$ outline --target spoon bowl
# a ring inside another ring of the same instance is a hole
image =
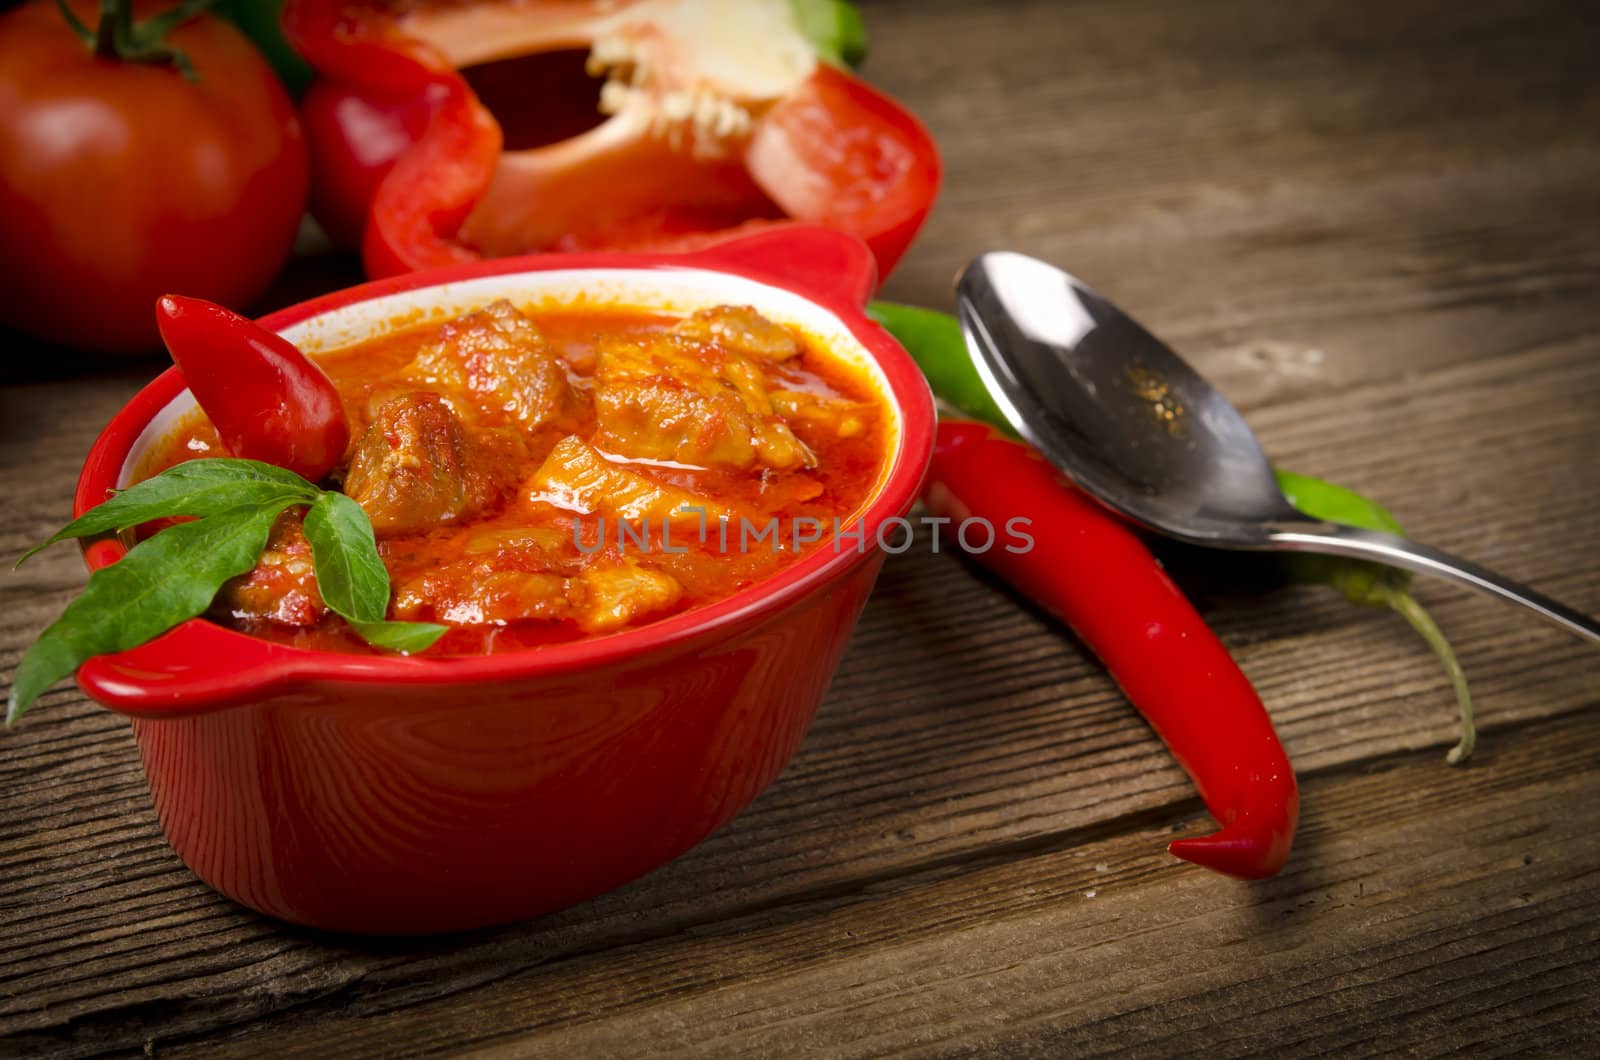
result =
[[[975,366],[1010,425],[1088,493],[1107,506],[1151,530],[1189,543],[1220,548],[1317,552],[1369,560],[1447,578],[1528,607],[1571,632],[1600,642],[1600,622],[1485,568],[1395,535],[1312,519],[1297,511],[1280,491],[1270,462],[1245,420],[1229,402],[1175,352],[1083,282],[1047,263],[1015,252],[992,252],[976,258],[957,281],[958,316]]]

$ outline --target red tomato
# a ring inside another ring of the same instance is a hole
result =
[[[167,35],[166,44],[187,54],[198,79],[190,82],[175,67],[97,57],[79,39],[50,0],[37,0],[0,16],[0,244],[9,248],[0,267],[0,321],[64,345],[110,352],[152,350],[158,341],[152,306],[165,291],[176,290],[239,306],[259,296],[283,264],[292,247],[307,195],[307,158],[298,118],[270,67],[235,28],[213,17],[198,15]],[[67,0],[72,10],[91,27],[98,21],[96,0]],[[134,13],[141,19],[172,5],[166,2],[138,2]]]

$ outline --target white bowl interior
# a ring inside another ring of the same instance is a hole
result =
[[[455,317],[503,298],[524,309],[583,308],[621,308],[680,314],[724,304],[749,305],[773,321],[795,328],[813,344],[850,366],[877,389],[890,416],[887,438],[890,455],[864,505],[875,499],[901,451],[902,423],[887,378],[874,358],[835,314],[793,292],[741,277],[706,270],[684,269],[554,270],[497,275],[430,286],[354,303],[300,322],[280,333],[308,354],[341,348],[371,337]],[[195,413],[195,401],[186,389],[167,404],[140,433],[121,469],[118,485],[127,486],[151,451]]]

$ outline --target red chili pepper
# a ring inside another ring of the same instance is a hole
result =
[[[1168,850],[1178,857],[1231,876],[1252,879],[1274,875],[1286,861],[1298,819],[1298,791],[1293,771],[1258,695],[1222,645],[1131,528],[1074,487],[1031,448],[976,422],[941,420],[925,500],[936,513],[953,519],[986,518],[1000,534],[995,546],[974,557],[1064,621],[1092,649],[1192,779],[1207,808],[1223,827],[1211,835],[1173,841]],[[1025,553],[1007,550],[1023,546],[1002,532],[1013,518],[1025,518],[1034,545]]]
[[[598,127],[554,143],[541,143],[537,134],[571,131],[572,93],[535,67],[504,68],[524,57],[588,46],[646,7],[580,0],[548,5],[420,4],[399,8],[373,0],[287,0],[283,25],[289,38],[319,73],[300,104],[312,157],[312,210],[336,241],[361,246],[369,275],[381,276],[486,256],[568,249],[688,248],[786,219],[829,225],[868,242],[885,276],[901,256],[932,205],[940,180],[939,154],[926,130],[903,108],[856,78],[821,61],[785,95],[750,112],[699,89],[657,99],[655,85],[702,85],[700,63],[720,67],[728,55],[701,56],[698,38],[678,36],[651,54],[671,67],[618,85],[621,110]],[[461,72],[493,59],[496,85],[528,86],[493,101],[507,134]],[[633,25],[619,39],[650,38]]]
[[[161,337],[193,394],[231,455],[270,463],[292,471],[313,482],[321,480],[344,455],[349,441],[348,423],[337,390],[323,371],[288,341],[224,307],[199,299],[168,295],[157,301],[157,322]]]

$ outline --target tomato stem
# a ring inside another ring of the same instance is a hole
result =
[[[132,0],[100,0],[98,22],[92,31],[73,11],[66,0],[55,0],[56,7],[71,30],[97,57],[108,60],[172,66],[191,82],[198,79],[190,61],[183,51],[169,47],[164,42],[169,33],[213,4],[216,0],[185,0],[137,24],[133,17]]]
[[[125,43],[128,39],[133,27],[131,5],[131,0],[100,0],[100,15],[95,34],[94,53],[98,58],[115,60],[121,58]]]
[[[54,0],[58,10],[72,31],[76,35],[88,46],[95,47],[96,43],[95,34],[81,21],[64,0]]]

